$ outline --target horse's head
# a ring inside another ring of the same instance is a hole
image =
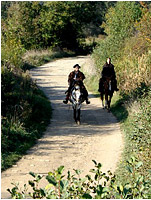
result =
[[[72,90],[71,96],[71,100],[74,107],[74,108],[78,106],[78,110],[80,108],[81,104],[81,96],[80,85],[76,84],[74,84],[74,86]]]

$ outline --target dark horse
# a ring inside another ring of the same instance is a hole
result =
[[[103,110],[104,108],[108,110],[109,113],[110,111],[110,105],[111,101],[114,91],[113,85],[112,82],[112,77],[104,77],[103,82],[103,89],[100,93],[101,98],[102,102]],[[103,102],[104,98],[104,95],[105,97],[105,107]]]
[[[80,87],[81,85],[79,81],[74,81],[73,86],[71,90],[70,102],[72,103],[74,118],[75,122],[79,125],[80,125],[80,117],[81,109],[81,105],[84,100],[83,96],[81,92],[81,88]]]

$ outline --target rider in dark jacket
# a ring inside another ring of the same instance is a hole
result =
[[[68,77],[68,81],[69,87],[66,93],[67,93],[66,98],[63,102],[63,103],[67,104],[70,96],[71,90],[73,86],[75,81],[78,81],[80,84],[81,91],[83,94],[84,99],[85,99],[87,104],[90,104],[90,101],[88,99],[88,93],[83,83],[83,81],[85,78],[84,74],[79,70],[80,66],[77,64],[73,66],[74,70],[74,71],[71,72]]]
[[[104,66],[103,65],[103,69],[101,73],[101,77],[99,81],[99,87],[98,91],[101,92],[103,92],[103,84],[105,80],[105,77],[111,77],[113,89],[116,91],[120,90],[117,88],[117,83],[116,76],[114,68],[114,66],[115,65],[111,64],[111,58],[108,58]]]

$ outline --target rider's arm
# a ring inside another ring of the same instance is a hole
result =
[[[73,80],[74,76],[73,72],[71,72],[68,77],[68,84],[70,85]]]
[[[81,72],[80,73],[79,80],[82,81],[85,79],[85,75]]]

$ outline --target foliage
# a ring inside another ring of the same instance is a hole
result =
[[[138,159],[142,162],[143,162],[143,165],[139,171],[139,173],[145,177],[145,179],[151,181],[150,176],[150,169],[151,161],[150,157],[151,147],[151,135],[150,137],[151,128],[150,123],[151,125],[151,118],[150,114],[151,110],[151,87],[147,87],[146,85],[142,84],[140,88],[139,86],[131,95],[120,96],[120,94],[117,98],[117,95],[113,97],[112,106],[111,110],[116,117],[117,117],[120,122],[122,122],[121,127],[123,131],[125,140],[125,146],[123,154],[123,158],[118,167],[118,169],[116,172],[118,182],[124,183],[126,179],[127,180],[131,180],[125,169],[126,162],[124,161],[127,160],[132,154],[137,155]],[[149,188],[148,190],[148,194],[151,194],[151,190]]]
[[[144,82],[147,86],[148,85],[151,83],[151,67],[150,69],[151,61],[151,52],[149,51],[145,54],[140,55],[142,56],[136,56],[134,55],[130,56],[129,54],[127,57],[125,53],[125,57],[119,61],[117,72],[118,79],[119,83],[119,86],[121,90],[121,92],[128,93],[129,93],[138,87],[140,87]],[[129,56],[129,60],[128,58]]]
[[[20,198],[24,199],[28,197],[35,199],[47,198],[50,199],[99,199],[120,198],[124,199],[135,198],[145,198],[149,197],[147,190],[149,186],[149,182],[145,180],[143,176],[138,173],[138,169],[144,164],[142,162],[138,162],[133,156],[127,163],[127,167],[128,173],[131,178],[131,181],[124,184],[118,184],[116,181],[116,176],[113,176],[111,172],[103,173],[101,170],[102,165],[93,160],[96,167],[90,170],[91,175],[87,174],[85,177],[81,177],[81,170],[74,169],[75,174],[72,175],[69,170],[66,178],[63,174],[64,166],[60,166],[58,169],[53,172],[49,172],[45,178],[49,183],[43,188],[39,188],[39,183],[44,176],[42,176],[33,172],[28,173],[34,178],[28,181],[28,185],[30,185],[34,192],[28,192],[28,186],[24,184],[24,190],[19,190],[19,184],[13,183],[14,187],[8,190],[13,198],[19,199]]]
[[[142,82],[149,86],[151,78],[151,67],[150,69],[151,61],[150,50],[151,46],[150,37],[151,15],[150,8],[144,7],[146,8],[141,8],[140,5],[135,2],[118,2],[114,8],[110,8],[108,13],[106,15],[106,21],[103,25],[105,29],[105,32],[109,35],[105,39],[100,41],[100,43],[96,49],[94,50],[93,57],[95,60],[97,68],[101,71],[101,66],[104,64],[107,57],[111,57],[114,64],[121,93],[125,93],[128,94],[136,88],[141,86]]]
[[[3,19],[7,18],[7,11],[9,7],[10,7],[13,2],[8,1],[5,1],[1,2],[1,16]]]
[[[27,72],[25,74],[20,70],[16,68],[11,66],[11,68],[2,67],[1,84],[2,94],[1,92],[2,98],[2,134],[1,138],[2,162],[2,170],[6,169],[14,163],[17,159],[17,157],[20,158],[20,154],[24,154],[27,149],[34,143],[36,139],[40,137],[46,126],[48,125],[51,113],[50,104],[45,96],[31,80]]]
[[[22,65],[22,61],[21,57],[25,51],[25,50],[19,38],[20,37],[16,37],[11,30],[11,27],[8,28],[5,23],[2,22],[2,30],[1,45],[1,56],[2,64],[5,66],[9,65],[13,65],[17,67],[20,67]]]
[[[133,37],[125,41],[125,46],[122,52],[123,54],[117,62],[118,62],[117,73],[120,84],[120,88],[122,92],[127,93],[129,93],[139,86],[143,83],[147,84],[145,85],[150,85],[151,81],[151,67],[150,69],[151,61],[151,52],[150,50],[151,46],[150,37],[150,33],[149,29],[146,28],[150,26],[151,26],[151,15],[149,11],[150,10],[145,10],[142,18],[139,23],[136,23],[135,26],[138,31],[138,34]]]
[[[107,13],[108,18],[110,16],[109,20],[110,24],[104,24],[109,35],[103,40],[101,40],[98,46],[94,51],[93,57],[95,61],[97,68],[97,72],[101,71],[101,67],[105,63],[106,57],[111,57],[112,61],[115,66],[116,73],[118,81],[118,87],[121,89],[117,97],[117,93],[113,98],[111,110],[121,123],[121,127],[124,132],[125,146],[122,160],[116,172],[118,182],[124,184],[125,180],[130,181],[132,177],[128,175],[125,169],[126,161],[131,155],[135,154],[142,163],[143,161],[143,165],[139,171],[140,174],[150,181],[150,167],[151,163],[150,156],[150,140],[151,142],[150,134],[151,130],[150,123],[151,121],[149,112],[151,112],[150,106],[151,98],[150,93],[151,77],[151,73],[150,36],[150,30],[151,20],[150,9],[147,5],[141,9],[142,14],[140,20],[134,20],[130,29],[130,33],[123,32],[121,35],[120,31],[126,30],[125,27],[127,27],[127,22],[123,23],[123,29],[116,29],[116,24],[112,14],[113,12]],[[120,23],[118,22],[119,27],[124,20],[125,14],[128,18],[127,11],[126,7],[124,10],[116,11],[121,13]],[[117,5],[122,4],[120,1],[114,8],[109,9],[115,12]],[[147,188],[148,194],[151,194],[150,188]],[[135,4],[135,2],[128,2],[128,4],[131,3]],[[118,31],[116,35],[115,34],[114,30]],[[140,189],[140,193],[144,188]],[[122,2],[125,4],[126,6],[126,2]]]
[[[102,30],[97,24],[101,24],[104,17],[104,13],[108,7],[108,4],[103,2],[69,2],[71,1],[63,2],[57,2],[53,1],[49,2],[28,1],[28,2],[22,1],[24,2],[15,2],[8,5],[2,2],[2,10],[3,20],[8,30],[2,30],[9,33],[10,32],[14,34],[14,38],[19,37],[20,40],[25,49],[29,50],[29,49],[53,47],[59,46],[61,48],[65,47],[73,50],[77,49],[86,35],[84,30],[89,30],[89,35],[95,35],[96,32],[100,33]],[[92,24],[92,28],[89,27],[90,22]]]
[[[115,7],[111,7],[108,11],[105,18],[106,18],[106,20],[103,24],[104,29],[105,33],[109,36],[113,36],[115,38],[119,38],[121,41],[126,38],[131,36],[134,32],[134,26],[133,26],[136,21],[136,20],[140,19],[141,15],[141,12],[139,4],[134,3],[136,2],[131,2],[129,1],[127,2],[117,2],[116,6]]]
[[[96,62],[97,67],[99,68],[103,65],[106,60],[107,57],[111,57],[114,62],[115,60],[121,56],[123,52],[121,50],[124,46],[124,42],[126,38],[128,38],[133,35],[134,35],[135,31],[134,26],[135,22],[140,19],[141,15],[141,10],[139,5],[134,2],[125,1],[123,2],[117,2],[117,4],[109,9],[105,16],[105,21],[102,26],[107,36],[104,40],[100,41],[99,45],[98,46],[94,51],[94,52],[93,56]]]

